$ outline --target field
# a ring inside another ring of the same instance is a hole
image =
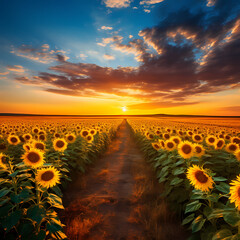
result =
[[[240,239],[240,122],[238,118],[158,117],[108,117],[0,117],[0,239],[100,239],[112,240],[119,239],[159,240],[170,239],[198,239],[203,240]]]

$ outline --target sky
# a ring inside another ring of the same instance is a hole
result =
[[[0,11],[0,113],[61,114],[159,114],[187,114],[240,116],[240,1],[234,0],[97,0],[43,0],[39,1],[25,0],[2,0]]]

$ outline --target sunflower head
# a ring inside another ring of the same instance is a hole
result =
[[[239,146],[235,143],[231,143],[227,144],[225,148],[227,152],[232,153],[233,153],[238,150],[239,150]]]
[[[85,137],[85,138],[88,143],[92,143],[94,139],[93,135],[90,134]]]
[[[199,134],[194,134],[192,137],[193,141],[194,141],[198,143],[203,141],[203,139],[201,135]]]
[[[89,134],[88,130],[84,129],[83,129],[80,134],[82,137],[86,137],[88,134],[89,136]]]
[[[165,142],[163,140],[159,140],[159,143],[162,149],[165,149]]]
[[[234,180],[229,184],[231,185],[230,190],[230,195],[229,199],[231,203],[235,203],[236,209],[237,207],[239,211],[240,209],[240,175],[238,175],[236,180]]]
[[[28,133],[26,134],[25,134],[22,136],[25,142],[26,141],[30,141],[32,139],[32,135]]]
[[[43,153],[43,152],[38,149],[32,148],[29,151],[25,152],[25,153],[22,157],[24,163],[28,166],[33,167],[31,168],[36,168],[42,166],[44,162]]]
[[[20,142],[20,140],[18,136],[16,135],[10,135],[7,140],[9,143],[9,144],[14,145],[18,145]]]
[[[66,137],[65,137],[67,142],[69,143],[73,143],[76,139],[76,138],[75,134],[71,133],[72,134],[67,134]]]
[[[64,138],[58,138],[53,141],[53,146],[55,150],[55,151],[59,151],[62,152],[66,149],[68,144],[67,143]]]
[[[225,144],[225,140],[223,139],[217,139],[215,143],[214,144],[215,149],[222,149],[223,148]]]
[[[44,142],[40,141],[34,141],[33,146],[35,148],[40,150],[44,152],[45,151],[45,147],[46,147]]]
[[[8,158],[5,154],[1,153],[0,154],[0,167],[4,169],[7,169],[8,168],[8,164],[7,166],[8,162]]]
[[[193,166],[188,168],[187,173],[187,177],[190,181],[191,185],[193,185],[195,189],[207,192],[211,189],[213,188],[213,186],[214,182],[212,178],[204,169],[199,167],[200,166],[194,165]]]
[[[185,159],[191,158],[194,154],[194,148],[192,143],[188,141],[185,141],[181,142],[178,146],[178,151],[179,155],[180,155]]]
[[[23,145],[23,149],[26,151],[29,151],[31,148],[32,147],[30,143],[26,143]]]
[[[165,149],[169,151],[174,151],[172,150],[176,149],[176,143],[175,142],[171,140],[167,140],[165,143]]]
[[[203,146],[199,144],[195,144],[193,145],[194,149],[194,155],[198,157],[200,157],[205,154],[205,150]]]
[[[173,141],[174,141],[177,146],[181,141],[181,138],[177,136],[174,136],[169,139]]]
[[[170,134],[168,133],[164,133],[163,136],[164,139],[166,140],[170,139]]]
[[[152,146],[155,150],[159,151],[157,150],[161,149],[161,147],[159,143],[158,142],[154,142],[153,144],[152,142]]]
[[[60,183],[60,172],[56,169],[53,167],[46,167],[48,168],[43,168],[37,171],[36,178],[37,183],[41,186],[47,188],[52,187],[59,183]]]
[[[212,146],[214,145],[216,141],[216,137],[214,135],[211,135],[207,136],[205,140],[207,141],[205,142],[209,145],[213,145]]]

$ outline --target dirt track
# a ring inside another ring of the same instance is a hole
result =
[[[138,219],[139,213],[142,190],[146,175],[142,174],[146,167],[145,163],[130,134],[130,130],[125,120],[121,124],[115,140],[110,144],[109,149],[105,154],[103,158],[99,159],[86,175],[75,180],[69,187],[64,196],[64,204],[66,207],[64,214],[61,218],[66,225],[66,233],[70,240],[80,239],[93,240],[136,240],[157,239],[159,238],[149,238],[146,232],[144,224]],[[179,228],[173,235],[174,227],[170,222],[169,234],[161,234],[161,240],[168,239],[184,239],[179,237]],[[162,215],[168,214],[165,205],[161,207]],[[165,227],[164,225],[161,231],[166,231]],[[162,216],[167,222],[168,217]]]

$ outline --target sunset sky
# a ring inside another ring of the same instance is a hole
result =
[[[0,18],[0,113],[67,114],[151,114],[159,113],[173,114],[240,115],[240,1],[234,0],[76,0],[43,0],[39,1],[27,0],[1,1]]]

